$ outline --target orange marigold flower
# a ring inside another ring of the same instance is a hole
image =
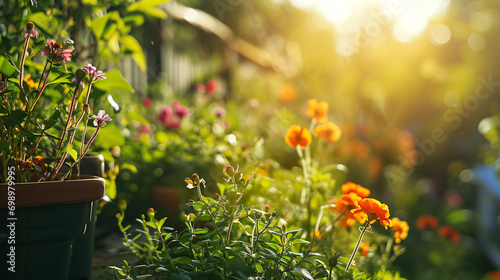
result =
[[[390,221],[392,221],[392,231],[394,231],[394,235],[395,241],[398,245],[402,240],[406,239],[408,235],[409,227],[408,223],[397,218],[394,218]]]
[[[454,228],[450,226],[442,226],[439,230],[439,235],[452,241],[456,243],[460,240],[460,233]]]
[[[359,197],[364,198],[368,197],[370,194],[370,190],[359,185],[351,182],[347,182],[341,186],[341,189],[343,194],[356,193]]]
[[[362,251],[362,255],[363,257],[367,257],[368,251],[370,248],[369,244],[362,242],[361,242],[359,247]]]
[[[341,131],[339,127],[335,124],[332,122],[327,122],[327,123],[320,125],[316,126],[313,131],[313,135],[314,135],[319,138],[325,138],[328,144],[329,143],[339,140],[341,136]]]
[[[295,88],[291,85],[290,84],[286,84],[282,86],[280,94],[280,97],[283,102],[289,102],[293,101],[296,97],[296,92]]]
[[[483,278],[486,280],[500,280],[500,271],[496,270],[498,271],[492,271],[487,273]]]
[[[319,102],[315,99],[310,99],[308,102],[308,106],[309,106],[305,113],[306,115],[311,117],[321,123],[325,122],[327,121],[327,117],[328,105],[325,101]]]
[[[380,224],[386,228],[392,226],[392,222],[389,218],[390,215],[389,210],[387,205],[379,202],[378,200],[371,198],[366,198],[355,201],[354,209],[351,210],[352,213],[361,215],[362,218],[360,222],[364,222],[368,221],[372,224],[379,220]]]
[[[310,144],[312,140],[310,132],[304,127],[302,127],[298,125],[292,125],[288,130],[285,136],[285,140],[288,145],[295,148],[296,148],[299,144],[303,150],[307,145],[309,145]]]
[[[425,216],[420,216],[416,221],[416,227],[420,230],[424,230],[429,228],[431,229],[435,229],[438,225],[438,220],[435,216],[431,215],[423,215]]]

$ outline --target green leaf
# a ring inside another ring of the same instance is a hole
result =
[[[192,280],[192,278],[191,278],[187,275],[186,274],[172,273],[171,276],[172,276],[172,280]]]
[[[168,2],[170,0],[142,0],[144,1],[139,1],[129,6],[128,11],[128,12],[139,11],[151,17],[164,18],[168,15],[162,10],[156,7],[157,6],[164,3]]]
[[[128,121],[133,120],[145,125],[148,125],[149,123],[149,121],[140,114],[136,111],[138,110],[133,110],[128,114],[127,119]]]
[[[196,235],[199,235],[208,233],[208,229],[204,228],[198,228],[194,229],[193,233]]]
[[[141,13],[137,12],[132,12],[128,14],[123,18],[123,19],[127,25],[132,26],[139,26],[143,24],[144,22],[144,17]]]
[[[95,18],[92,20],[91,24],[91,28],[96,38],[101,38],[105,28],[107,24],[108,18],[109,20],[109,15],[106,15],[106,16]]]
[[[108,124],[104,127],[99,130],[99,133],[93,145],[97,146],[104,149],[108,149],[114,146],[120,146],[124,145],[125,141],[125,139],[119,128],[112,122],[108,122]]]
[[[473,219],[473,215],[474,215],[471,210],[467,209],[459,209],[453,211],[446,216],[446,220],[448,224],[453,225],[455,226],[465,222],[471,221]]]
[[[25,118],[26,118],[27,114],[28,113],[20,109],[12,111],[9,115],[8,113],[7,117],[3,120],[3,124],[7,126],[16,126],[22,123]]]
[[[310,242],[306,240],[302,239],[296,239],[292,241],[294,245],[295,244],[309,244]]]
[[[51,82],[47,83],[47,85],[54,84],[67,84],[72,83],[71,81],[74,76],[72,73],[63,73],[53,80]]]
[[[106,79],[102,80],[100,80],[97,82],[93,84],[93,87],[102,91],[110,93],[116,92],[118,90],[123,90],[131,92],[134,92],[134,90],[123,77],[119,70],[118,69],[114,69],[105,73]]]
[[[126,36],[122,36],[119,38],[122,48],[122,50],[126,53],[130,52],[131,56],[136,63],[142,71],[145,71],[146,67],[146,60],[141,46],[139,43],[133,36],[129,35],[124,35]],[[140,3],[142,2],[138,2],[136,3]]]
[[[262,267],[259,263],[255,263],[254,266],[257,272],[259,273],[263,273],[263,271],[264,271]]]
[[[66,151],[71,157],[74,161],[77,161],[78,156],[78,152],[74,149],[72,147],[68,147]]]
[[[192,259],[188,257],[184,256],[182,256],[177,258],[176,258],[172,260],[175,264],[190,264],[192,263]]]
[[[196,221],[210,221],[211,219],[210,215],[206,214],[203,214],[199,215],[196,219]]]
[[[7,54],[2,54],[4,55],[0,56],[0,72],[7,76],[9,76],[13,75],[17,71],[15,67],[11,64],[10,59],[9,59]]]
[[[158,221],[158,228],[162,228],[163,225],[167,219],[167,217],[166,217],[162,218],[162,219]]]
[[[199,202],[188,203],[188,205],[192,207],[197,211],[201,211],[205,209],[206,207],[203,203],[198,201]]]
[[[54,110],[54,111],[50,117],[46,125],[45,126],[45,130],[48,129],[49,129],[55,125],[59,120],[60,114],[61,114],[58,108],[56,107]]]

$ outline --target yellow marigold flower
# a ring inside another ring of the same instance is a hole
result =
[[[36,82],[32,79],[31,78],[31,74],[27,74],[26,76],[25,74],[24,80],[29,87],[32,88],[36,88],[37,86]]]
[[[397,218],[394,218],[390,221],[392,221],[392,228],[391,228],[394,233],[395,242],[398,244],[403,240],[407,238],[409,229],[409,225],[406,221],[402,221]]]
[[[391,227],[393,222],[389,219],[390,213],[387,205],[379,202],[378,200],[371,198],[365,198],[355,201],[354,202],[355,206],[351,211],[352,213],[361,215],[361,221],[359,222],[364,222],[368,221],[372,224],[379,220],[381,225],[387,229],[388,226]]]
[[[287,144],[294,148],[296,148],[299,144],[303,150],[307,145],[309,145],[310,144],[312,140],[310,132],[304,127],[302,127],[298,125],[292,125],[288,130],[285,136],[285,140]]]
[[[339,127],[335,124],[332,122],[327,122],[327,123],[320,125],[316,126],[313,131],[313,135],[314,135],[319,138],[325,138],[328,144],[329,143],[339,140],[341,136],[341,131]]]
[[[328,105],[325,101],[319,102],[315,99],[310,99],[308,102],[308,107],[305,113],[306,115],[311,117],[321,123],[326,122],[327,120]]]
[[[321,239],[322,235],[320,231],[318,230],[314,232],[312,232],[310,233],[311,237],[315,237],[317,239]]]

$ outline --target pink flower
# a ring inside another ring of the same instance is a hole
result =
[[[62,45],[57,42],[53,40],[47,39],[47,46],[42,47],[42,55],[43,55],[47,56],[49,60],[53,61],[55,63],[63,63],[70,60],[72,49],[62,49]]]
[[[223,107],[219,106],[214,109],[216,110],[214,110],[217,117],[222,117],[226,115],[226,111]]]
[[[97,70],[97,68],[93,66],[89,63],[88,65],[82,68],[90,77],[92,82],[94,82],[100,79],[106,79],[105,74],[103,71],[99,70]]]
[[[146,125],[142,124],[141,127],[140,131],[136,134],[136,138],[139,140],[143,134],[150,134],[151,132],[150,128]]]
[[[111,119],[107,113],[106,115],[104,110],[99,110],[98,115],[90,115],[89,118],[94,118],[94,123],[93,121],[94,126],[99,127],[103,127],[106,125],[105,121],[112,121],[112,117]]]
[[[173,104],[173,106],[175,113],[179,118],[183,118],[184,117],[189,113],[189,109],[186,107],[180,104],[181,103],[177,100],[175,100]]]
[[[149,127],[149,126],[143,124],[141,127],[141,128],[140,132],[145,134],[149,134],[151,131]]]
[[[216,81],[212,79],[208,81],[207,82],[205,88],[205,92],[208,94],[212,94],[218,90],[218,85]]]
[[[166,105],[167,106],[164,106],[160,112],[158,118],[159,116],[160,122],[161,120],[164,124],[166,122],[168,118],[172,115],[172,108],[170,106]]]
[[[39,36],[39,34],[34,28],[35,24],[31,22],[27,22],[26,25],[26,29],[23,30],[26,39],[29,35],[30,38],[35,37],[37,40]]]
[[[205,85],[201,83],[197,83],[195,86],[195,91],[198,92],[205,92]]]
[[[146,97],[142,99],[143,104],[144,104],[147,109],[150,109],[152,105],[152,100],[150,98]]]
[[[164,123],[165,127],[168,129],[176,129],[180,127],[180,118],[174,115],[173,115],[167,119]]]

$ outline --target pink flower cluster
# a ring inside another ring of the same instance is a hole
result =
[[[209,95],[213,94],[214,93],[218,90],[218,84],[215,80],[211,79],[206,82],[206,84],[199,83],[195,85],[195,90],[198,92],[203,92]]]
[[[189,114],[189,108],[180,104],[179,100],[175,100],[172,106],[167,105],[163,107],[159,114],[159,119],[164,125],[167,129],[175,129],[180,127],[180,125],[182,118],[183,118]]]
[[[92,82],[94,82],[100,79],[102,79],[100,80],[106,79],[105,74],[103,71],[99,70],[94,66],[93,66],[89,63],[88,65],[82,68],[91,78]]]

